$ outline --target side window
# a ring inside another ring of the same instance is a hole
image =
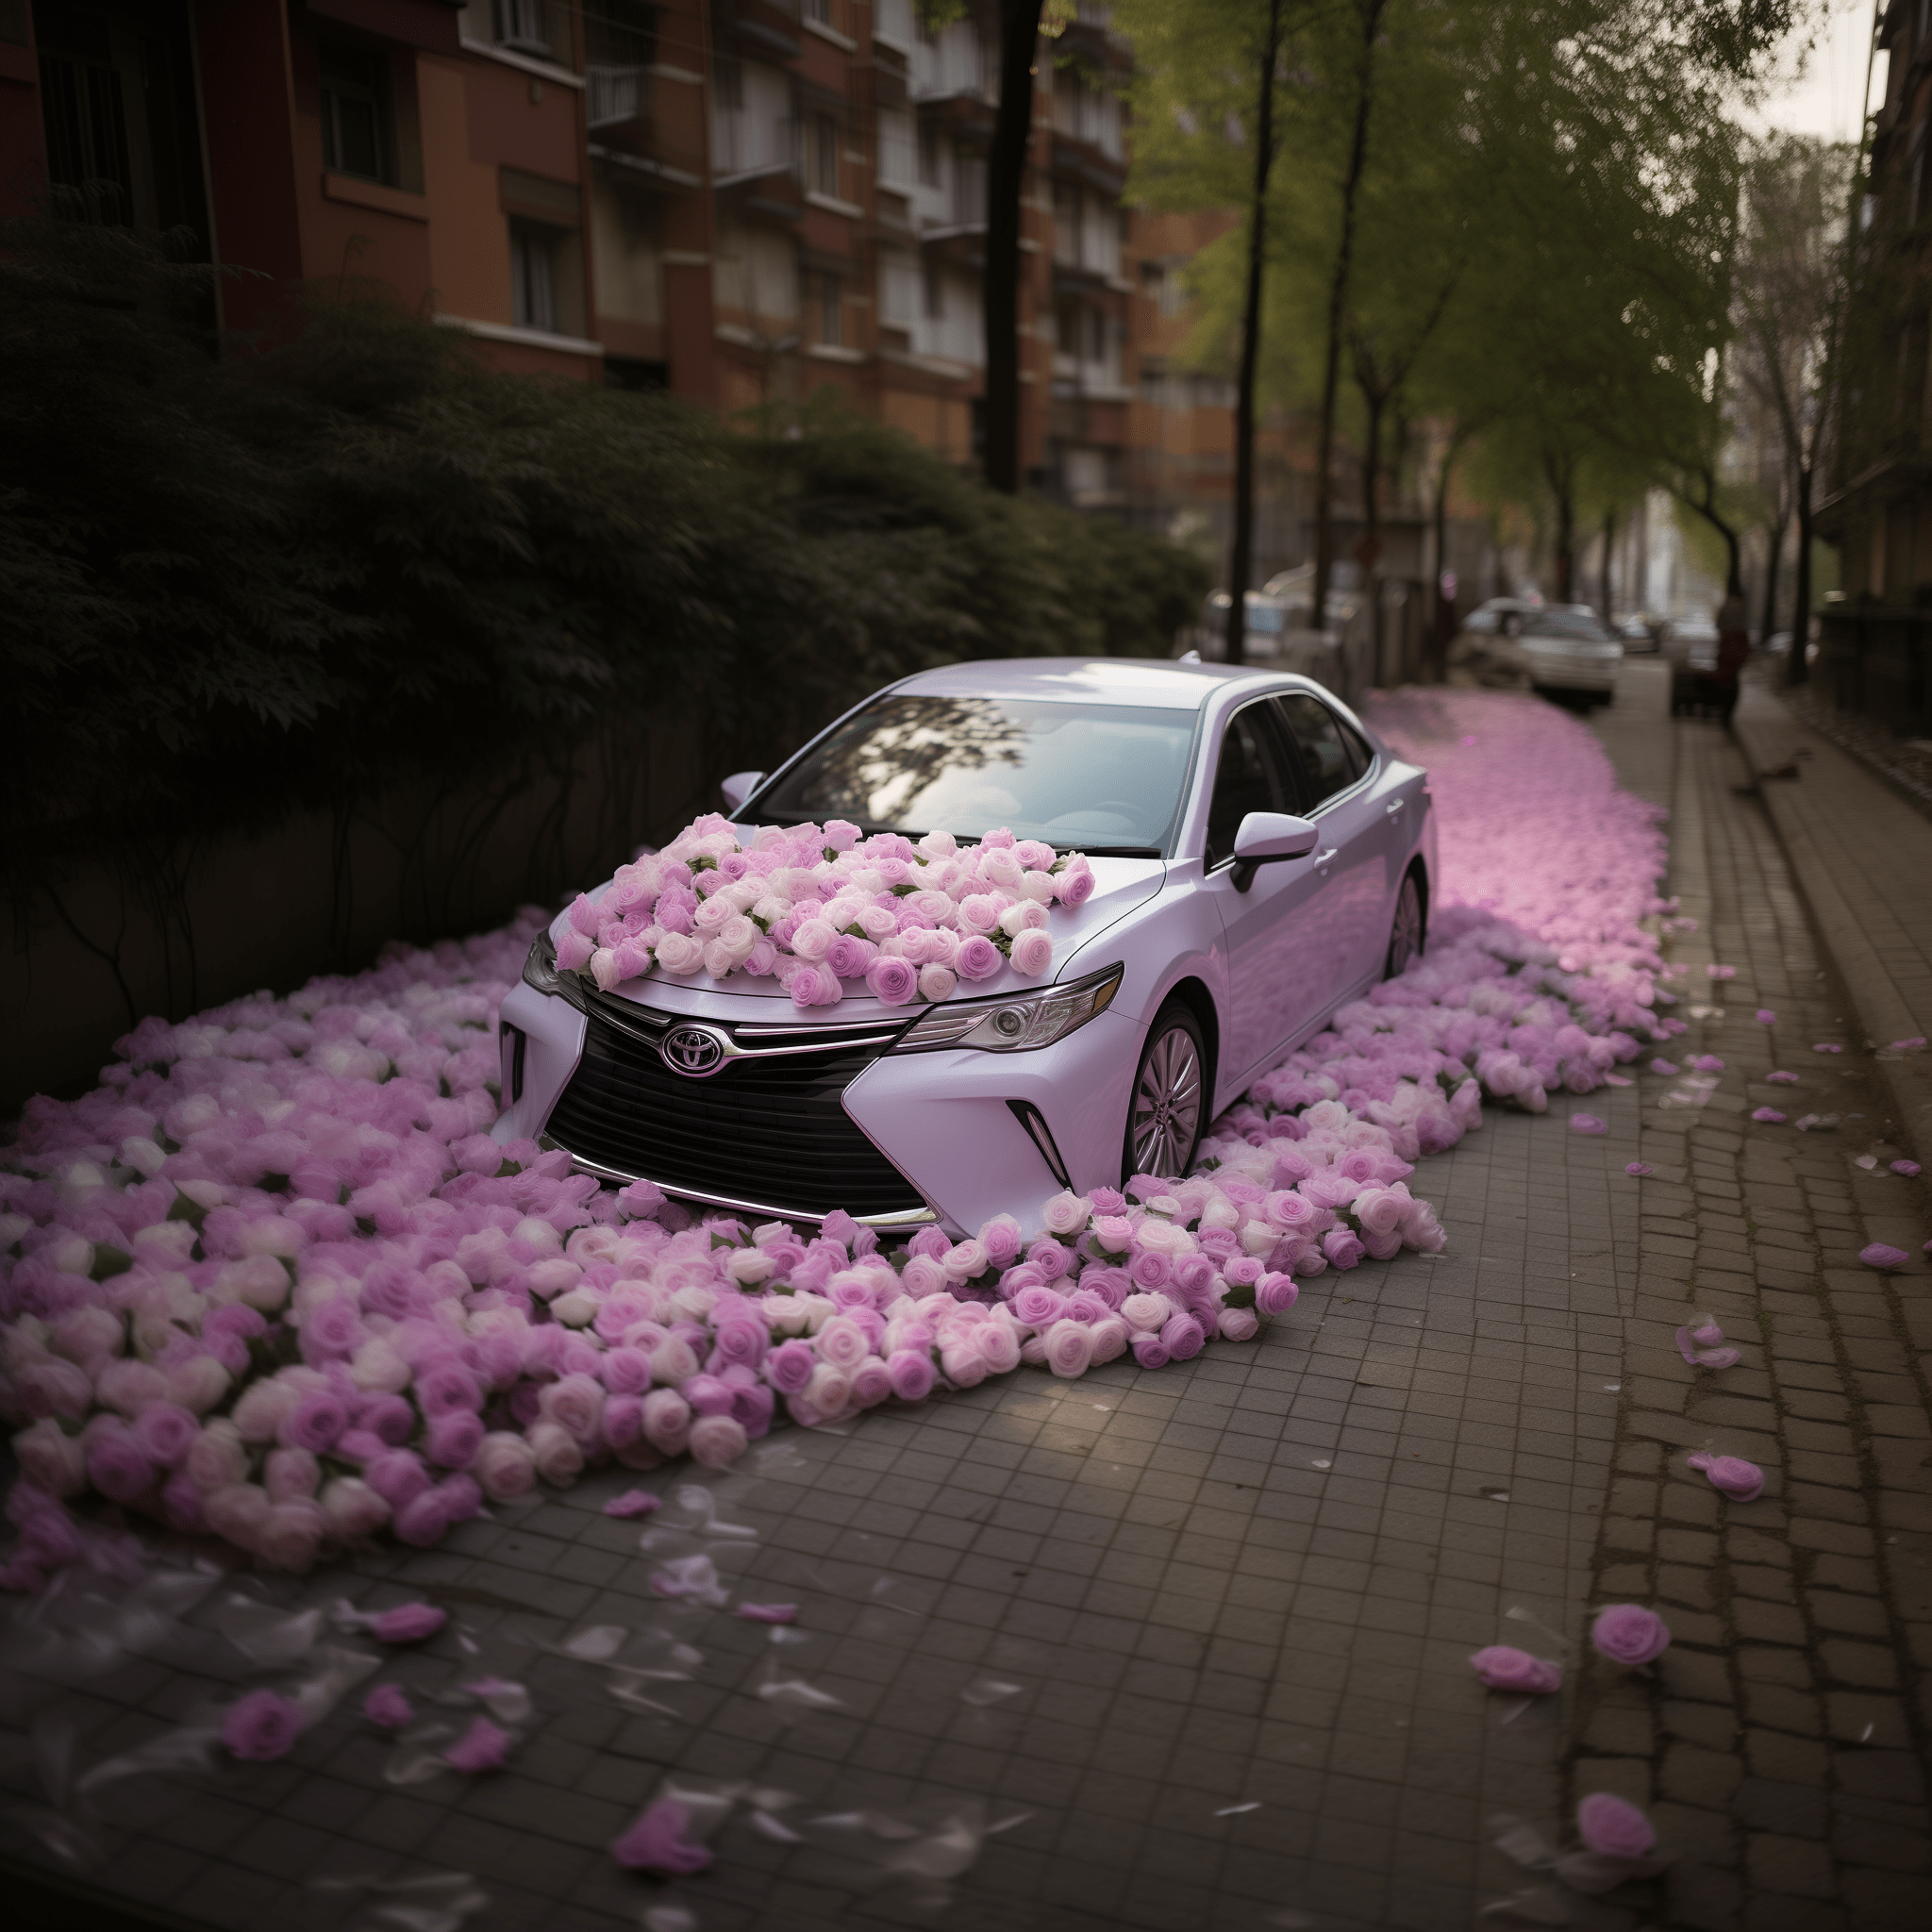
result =
[[[1232,857],[1235,839],[1244,816],[1251,811],[1291,811],[1294,809],[1291,785],[1267,699],[1243,708],[1229,722],[1224,734],[1210,806],[1205,865],[1210,869]]]
[[[1375,754],[1359,733],[1344,722],[1341,725],[1342,736],[1354,758],[1357,776],[1360,776],[1373,765]]]
[[[1298,693],[1274,700],[1283,724],[1295,745],[1307,792],[1307,808],[1311,809],[1352,785],[1367,766],[1366,747],[1325,706],[1313,697]]]

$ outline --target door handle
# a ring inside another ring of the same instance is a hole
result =
[[[1398,796],[1385,807],[1385,815],[1391,819],[1400,815],[1406,808],[1407,800]]]
[[[1314,864],[1316,871],[1325,873],[1330,863],[1338,855],[1339,848],[1332,847],[1316,855]]]

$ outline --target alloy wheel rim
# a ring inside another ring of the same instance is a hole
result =
[[[1174,1027],[1160,1036],[1150,1049],[1136,1085],[1132,1139],[1136,1171],[1155,1174],[1176,1174],[1194,1143],[1199,1123],[1201,1086],[1199,1058],[1193,1039],[1184,1028]]]
[[[1421,911],[1418,892],[1413,878],[1405,879],[1398,900],[1391,948],[1390,977],[1399,975],[1419,950]]]

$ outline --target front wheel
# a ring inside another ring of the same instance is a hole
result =
[[[1425,941],[1425,916],[1421,883],[1416,874],[1412,871],[1406,874],[1399,891],[1385,964],[1384,978],[1392,979],[1403,974],[1411,959],[1422,955]]]
[[[1201,1027],[1193,1013],[1183,1003],[1165,1005],[1150,1027],[1134,1081],[1124,1154],[1124,1180],[1138,1173],[1165,1177],[1183,1177],[1191,1167],[1200,1136],[1207,1095],[1207,1061]]]

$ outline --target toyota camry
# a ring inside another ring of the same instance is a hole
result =
[[[1128,1174],[1185,1173],[1212,1114],[1367,988],[1422,950],[1437,854],[1426,777],[1322,687],[1298,676],[1184,661],[1064,658],[965,662],[903,678],[840,718],[773,774],[741,774],[724,784],[731,827],[750,845],[756,828],[842,823],[865,834],[946,835],[962,849],[994,831],[1091,867],[1092,891],[1054,919],[1050,967],[1031,979],[1008,960],[940,999],[893,1004],[863,989],[823,1008],[796,1004],[777,978],[650,969],[609,987],[558,961],[573,936],[568,912],[539,938],[502,1012],[503,1141],[534,1136],[608,1180],[647,1180],[683,1200],[808,1224],[839,1209],[883,1229],[934,1223],[958,1233],[1067,1188],[1118,1187]]]

